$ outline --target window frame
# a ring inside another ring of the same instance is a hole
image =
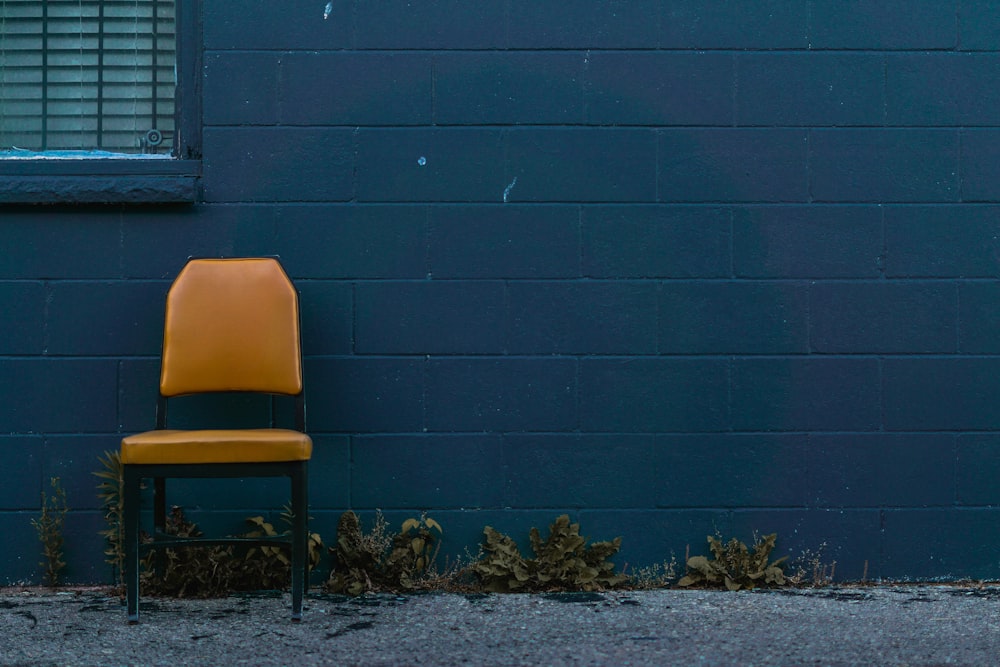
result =
[[[0,159],[0,204],[89,203],[119,204],[124,203],[192,203],[200,198],[201,156],[201,90],[202,28],[200,0],[177,0],[175,4],[176,58],[175,120],[176,152],[169,157],[133,157],[27,158],[9,157]]]

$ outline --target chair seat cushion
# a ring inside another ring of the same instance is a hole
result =
[[[121,457],[123,464],[180,464],[277,462],[310,460],[313,443],[309,436],[298,431],[282,429],[182,430],[171,430],[165,429],[146,432],[125,437],[122,441]]]

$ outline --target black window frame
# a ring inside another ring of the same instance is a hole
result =
[[[175,4],[177,77],[175,97],[175,115],[176,151],[170,158],[146,159],[140,157],[86,158],[69,159],[53,158],[24,159],[13,157],[0,158],[0,204],[93,203],[124,204],[171,203],[192,203],[200,198],[201,154],[201,83],[202,37],[201,0],[178,0]]]

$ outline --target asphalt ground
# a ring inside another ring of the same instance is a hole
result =
[[[594,594],[508,595],[419,594],[410,596],[372,595],[356,598],[310,594],[301,624],[289,620],[290,596],[276,592],[206,600],[142,599],[140,624],[128,626],[120,599],[101,589],[62,590],[28,589],[0,591],[0,662],[4,665],[568,665],[992,665],[1000,662],[1000,585],[908,585],[731,592],[696,590],[627,591]]]

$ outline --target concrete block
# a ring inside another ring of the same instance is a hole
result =
[[[407,436],[361,436],[352,439],[352,459],[354,470],[351,479],[351,502],[355,506],[428,511],[460,508],[500,508],[504,493],[503,460],[500,436],[430,434]]]
[[[577,381],[575,360],[561,358],[433,358],[427,363],[426,408],[426,426],[432,432],[477,432],[568,431],[577,427],[576,397]]]
[[[504,506],[524,508],[555,508],[567,506],[581,508],[646,508],[661,486],[669,486],[669,482],[658,479],[656,469],[650,463],[654,438],[649,435],[587,435],[563,433],[559,434],[509,434],[504,437],[504,466],[507,489]]]
[[[746,53],[736,57],[738,87],[736,95],[736,124],[743,126],[841,126],[882,124],[884,109],[884,63],[881,55],[866,53]]]
[[[347,435],[322,435],[310,433],[313,443],[312,459],[309,464],[309,499],[310,507],[322,510],[333,510],[350,506],[351,494],[350,484],[352,471],[351,456],[351,441]],[[307,432],[310,427],[307,421]]]
[[[823,353],[957,353],[958,291],[956,285],[936,282],[892,281],[865,281],[861,282],[815,282],[809,286],[810,342],[812,350]]]
[[[886,358],[883,362],[883,408],[885,429],[895,431],[990,430],[1000,428],[1000,412],[996,411],[995,398],[1000,390],[1000,359],[991,357],[954,357],[908,358]]]
[[[65,492],[67,505],[72,511],[87,510],[101,510],[102,501],[98,496],[97,487],[103,480],[93,474],[105,470],[100,461],[106,452],[119,452],[121,437],[116,434],[86,435],[65,434],[46,436],[44,442],[44,448],[38,452],[40,460],[41,491],[50,497],[54,494],[51,485],[51,478],[59,478],[60,485]],[[35,503],[31,506],[37,506],[38,498],[36,494]]]
[[[708,278],[729,277],[731,269],[731,222],[728,210],[712,206],[667,206],[621,205],[617,206],[589,206],[582,209],[583,241],[583,275],[595,278]]]
[[[995,545],[1000,538],[1000,511],[995,508],[980,509],[932,508],[928,509],[888,509],[884,511],[883,539],[883,576],[887,578],[921,580],[939,579],[952,581],[965,579],[992,580],[1000,576],[1000,565],[996,557]],[[967,539],[975,534],[976,540]]]
[[[546,49],[583,48],[616,49],[654,48],[657,44],[657,27],[662,4],[653,0],[631,0],[627,3],[614,0],[583,0],[573,5],[572,11],[567,11],[567,6],[557,0],[512,0],[509,4],[507,27],[507,48]]]
[[[505,5],[498,3],[470,3],[463,0],[431,0],[415,3],[404,0],[385,0],[375,3],[353,3],[355,45],[360,49],[491,49],[504,47],[505,39]],[[350,14],[339,17],[343,21],[351,21]]]
[[[305,366],[306,390],[316,399],[308,399],[308,426],[311,433],[347,433],[370,432],[382,433],[403,432],[420,432],[424,426],[423,409],[424,395],[423,362],[410,358],[326,357],[307,359]]]
[[[0,574],[0,583],[5,586],[40,584],[43,580],[43,573],[39,566],[39,543],[37,534],[30,521],[38,518],[38,512],[0,512],[0,529],[10,545],[30,545],[29,548],[11,551],[4,560],[4,566]]]
[[[605,51],[599,51],[590,55],[586,71],[586,111],[588,123],[602,125],[731,125],[733,121],[734,62],[731,55],[723,53]]]
[[[165,299],[169,285],[163,282],[120,281],[116,282],[57,282],[50,285],[50,299],[47,310],[47,350],[51,355],[158,355],[162,347]]]
[[[1000,94],[992,83],[1000,76],[1000,54],[992,53],[931,53],[891,55],[886,59],[887,121],[890,125],[940,126],[996,126],[1000,121]]]
[[[134,433],[153,429],[155,425],[155,407],[157,398],[160,369],[160,359],[127,358],[120,361],[117,370],[117,431],[124,433]]]
[[[723,282],[669,281],[661,286],[659,297],[659,352],[669,354],[763,354],[802,353],[808,351],[808,328],[809,314],[806,285],[786,282],[731,281]]]
[[[992,0],[962,0],[959,4],[959,47],[964,50],[996,51],[1000,42],[1000,17]]]
[[[738,358],[733,362],[732,398],[733,428],[739,431],[873,431],[879,428],[881,421],[879,402],[879,365],[876,359],[846,357]]]
[[[436,206],[429,209],[428,271],[435,278],[450,279],[459,278],[472,279],[575,278],[580,276],[580,209],[574,205],[533,206],[509,204],[502,206]]]
[[[0,511],[37,509],[42,489],[42,468],[44,457],[44,441],[41,436],[15,435],[0,436],[0,454],[18,474],[9,476],[5,484],[0,487]]]
[[[508,286],[509,339],[508,350],[515,354],[647,354],[656,353],[657,307],[656,285],[650,283],[627,281],[573,281],[539,282],[517,281]]]
[[[4,316],[0,321],[0,354],[11,355],[23,355],[40,354],[46,349],[45,326],[46,302],[48,290],[43,282],[13,282],[1,281],[0,286],[0,311]]]
[[[506,182],[504,178],[503,142],[500,130],[478,128],[362,129],[358,134],[357,179],[357,196],[360,201],[373,202],[463,202],[478,201],[501,202]]]
[[[735,276],[750,278],[874,278],[879,276],[883,262],[882,213],[877,206],[809,206],[769,206],[737,208],[733,213],[733,263]]]
[[[956,501],[961,506],[993,506],[1000,505],[1000,486],[996,483],[1000,475],[1000,459],[997,455],[1000,447],[1000,436],[993,433],[970,433],[957,435],[956,455],[954,463],[955,473]]]
[[[729,429],[728,385],[729,381],[728,361],[722,359],[631,358],[584,358],[580,364],[580,411],[581,429],[586,432],[634,433],[687,431],[700,432],[724,431]]]
[[[660,24],[660,47],[676,49],[808,49],[807,32],[808,15],[805,3],[774,0],[678,0],[662,6],[663,15]]]
[[[578,52],[466,51],[437,53],[434,63],[434,122],[446,125],[548,125],[579,124],[584,120],[583,89],[583,73],[586,67],[585,54]]]
[[[1000,350],[1000,313],[997,308],[997,304],[1000,300],[1000,284],[994,281],[984,282],[970,282],[959,283],[960,316],[959,321],[959,351],[968,354],[997,354]]]
[[[605,128],[511,129],[507,134],[507,176],[501,196],[492,201],[502,200],[504,191],[509,201],[548,202],[654,202],[656,197],[656,136],[652,130]]]
[[[352,286],[342,282],[301,280],[297,285],[300,296],[301,341],[303,354],[310,356],[348,354],[354,349],[354,298]]]
[[[273,247],[292,279],[424,279],[427,273],[426,252],[426,209],[416,206],[365,206],[317,205],[281,207],[277,212],[277,229]]]
[[[430,124],[432,118],[433,62],[431,55],[419,53],[325,51],[321,52],[297,52],[282,54],[280,62],[281,99],[280,122],[289,125],[308,125],[397,126]]]
[[[977,278],[1000,277],[1000,222],[997,217],[1000,208],[992,206],[890,206],[885,208],[886,275],[893,278],[912,277],[947,278]]]
[[[966,202],[1000,202],[1000,132],[994,129],[966,129],[961,132],[962,153],[961,158],[961,188],[962,200]]]
[[[354,198],[354,138],[352,130],[336,128],[257,127],[253,128],[206,128],[203,134],[203,179],[205,200],[209,202],[232,202],[345,201]]]
[[[60,583],[71,584],[115,584],[112,573],[112,566],[105,561],[104,543],[98,532],[108,528],[101,511],[73,511],[73,507],[66,516],[64,528],[64,548],[66,567],[60,573]],[[39,575],[44,582],[44,570],[40,570]]]
[[[804,131],[789,129],[755,129],[735,128],[702,129],[672,128],[659,131],[658,168],[658,201],[663,202],[801,202],[808,200],[807,155],[807,137]]]
[[[116,412],[117,362],[113,359],[78,359],[58,358],[0,358],[0,377],[5,378],[0,388],[0,399],[6,408],[0,415],[0,431],[11,434],[34,433],[98,433],[114,431],[117,423]]]
[[[954,4],[937,0],[889,0],[873,3],[861,0],[807,0],[810,18],[809,43],[812,49],[855,49],[859,50],[928,49],[949,49],[957,46],[958,30],[957,12]]]
[[[436,354],[500,353],[504,350],[505,285],[498,281],[425,281],[399,282],[383,281],[358,284],[355,289],[355,350],[365,354]]]
[[[332,8],[328,18],[324,20],[324,4],[296,1],[277,5],[267,0],[223,0],[209,3],[204,8],[204,46],[210,50],[241,50],[341,49],[352,45],[354,32],[353,0],[331,0]]]
[[[693,434],[657,435],[651,459],[657,482],[654,498],[657,507],[666,508],[800,507],[804,505],[809,492],[807,484],[807,438],[801,434],[726,434]]]
[[[7,252],[0,266],[0,279],[40,280],[51,279],[112,279],[121,277],[121,210],[114,207],[43,206],[16,206],[4,205],[3,223],[0,227],[0,247],[17,250]]]
[[[856,433],[852,434],[810,434],[806,456],[808,469],[807,484],[810,505],[822,507],[893,507],[951,505],[955,498],[955,436],[947,433],[923,434]]]
[[[810,175],[812,196],[818,201],[863,202],[953,202],[959,199],[958,165],[959,161],[958,133],[954,131],[939,129],[845,129],[812,130],[810,137]]]
[[[209,52],[204,57],[204,68],[202,102],[202,117],[204,125],[273,125],[280,121],[279,113],[282,97],[280,81],[281,54],[273,52],[226,52]]]

